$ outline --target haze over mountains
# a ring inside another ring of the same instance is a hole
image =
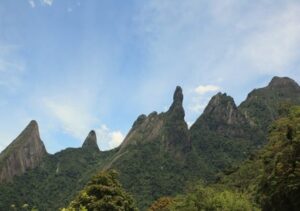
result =
[[[97,171],[105,169],[116,169],[120,174],[120,180],[125,189],[133,195],[139,207],[144,210],[155,200],[162,196],[172,196],[184,192],[188,184],[195,182],[201,179],[210,182],[215,181],[220,173],[228,171],[234,167],[239,165],[257,150],[263,147],[267,141],[268,127],[272,122],[280,117],[286,106],[300,105],[300,86],[293,80],[286,77],[274,77],[266,87],[255,89],[248,95],[247,99],[238,106],[235,103],[233,98],[224,93],[219,93],[213,96],[203,112],[193,125],[189,129],[184,119],[185,115],[183,104],[183,90],[178,86],[175,90],[172,103],[167,111],[161,113],[153,112],[148,115],[141,114],[133,124],[131,129],[120,146],[112,150],[102,151],[98,148],[96,133],[92,130],[88,135],[81,148],[68,148],[52,155],[47,153],[39,134],[37,123],[33,120],[18,137],[0,154],[0,209],[7,210],[12,203],[21,205],[25,203],[33,204],[42,210],[53,210],[65,206],[83,186]]]

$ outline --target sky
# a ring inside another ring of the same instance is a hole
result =
[[[41,137],[49,153],[54,153],[68,147],[79,147],[91,129],[96,131],[100,150],[107,150],[118,146],[122,141],[139,115],[156,111],[161,112],[166,111],[172,102],[172,96],[176,86],[180,85],[183,89],[184,95],[185,120],[190,125],[199,117],[211,97],[218,92],[224,92],[233,97],[239,105],[252,89],[266,86],[273,76],[288,76],[300,83],[300,0],[122,0],[1,0],[0,7],[0,151],[4,149],[26,126],[32,118],[38,121]]]

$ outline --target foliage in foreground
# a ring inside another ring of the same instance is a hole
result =
[[[63,211],[72,211],[78,210],[82,211],[89,210],[98,210],[121,211],[119,210],[128,211],[133,211],[137,210],[134,204],[134,202],[130,195],[123,190],[120,184],[117,179],[117,173],[112,170],[108,171],[103,171],[94,176],[88,183],[85,187],[79,194],[70,204],[67,209],[63,209]]]
[[[299,210],[300,204],[300,126],[300,106],[291,107],[288,117],[282,118],[276,121],[270,128],[269,142],[263,151],[261,157],[263,164],[263,173],[258,188],[258,196],[263,210]]]
[[[221,182],[226,185],[239,190],[239,191],[251,194],[253,200],[254,200],[261,206],[262,210],[269,211],[269,210],[278,211],[285,210],[294,211],[299,210],[300,204],[299,197],[300,199],[300,106],[295,106],[290,108],[288,114],[274,122],[269,129],[268,143],[254,158],[247,161],[235,172],[230,175],[223,178]]]
[[[197,211],[201,210],[205,211],[209,210],[214,211],[251,211],[260,210],[249,200],[247,195],[222,187],[218,186],[206,186],[202,184],[199,184],[190,192],[185,195],[178,196],[174,198],[163,197],[154,202],[149,209],[149,211],[183,211],[187,210],[192,211]]]

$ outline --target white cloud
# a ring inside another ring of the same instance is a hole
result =
[[[191,112],[199,115],[204,109],[209,101],[212,95],[213,95],[221,90],[221,87],[220,87],[216,85],[200,85],[193,89],[193,91],[189,97],[192,99],[189,101],[188,108]],[[219,79],[216,79],[216,81],[219,81]]]
[[[20,58],[19,53],[20,48],[18,46],[2,44],[0,43],[0,87],[3,86],[9,89],[9,90],[13,90],[20,85],[21,80],[21,76],[22,76],[25,70],[25,65],[24,61]]]
[[[114,131],[112,132],[111,133],[111,141],[109,142],[109,146],[112,148],[116,147],[120,145],[124,139],[124,135],[119,131]]]
[[[32,8],[35,8],[36,7],[35,2],[34,0],[29,0],[28,2]]]
[[[88,108],[82,105],[74,103],[67,103],[56,100],[44,98],[43,103],[49,111],[51,116],[57,121],[57,123],[63,132],[70,135],[78,140],[82,142],[85,138],[90,130],[99,122],[96,118],[89,113]],[[102,124],[100,128],[96,129],[98,143],[101,150],[106,150],[114,148],[120,145],[124,138],[124,136],[121,131],[113,131],[108,128],[105,124]]]
[[[245,96],[240,90],[250,90],[258,80],[276,75],[297,75],[300,55],[300,3],[296,0],[277,1],[275,2],[267,0],[260,1],[220,0],[191,0],[187,1],[175,0],[153,0],[141,5],[141,11],[136,18],[138,26],[137,33],[144,42],[148,66],[144,68],[148,70],[147,80],[142,82],[141,92],[136,99],[153,106],[153,100],[150,101],[148,96],[163,92],[162,96],[153,98],[157,101],[166,97],[162,90],[169,90],[178,83],[183,87],[194,87],[198,84],[213,83],[218,84],[231,95],[235,97],[239,103]],[[195,119],[209,100],[208,95],[213,93],[208,91],[211,87],[200,87],[198,95],[205,92],[205,98],[200,99],[195,96],[185,95],[185,101],[191,114],[186,112],[188,120]],[[223,79],[216,82],[216,78]]]
[[[54,0],[42,0],[42,3],[49,6],[52,6]]]
[[[106,150],[111,149],[117,147],[121,144],[124,139],[124,135],[119,131],[111,131],[106,125],[102,125],[100,128],[96,129],[97,136],[98,138],[98,142],[100,146],[101,150]]]
[[[52,6],[54,0],[39,0],[40,5],[51,6]],[[34,8],[38,5],[36,5],[36,0],[28,0],[28,2],[32,8]]]
[[[284,7],[274,14],[273,14],[257,23],[255,28],[251,35],[246,38],[240,52],[241,59],[246,60],[248,64],[258,71],[268,73],[287,71],[291,65],[298,61],[300,53],[300,4],[293,4]]]
[[[55,99],[56,100],[52,99],[44,98],[43,103],[46,108],[50,113],[49,114],[59,123],[62,130],[66,133],[80,140],[83,140],[86,136],[91,126],[96,121],[94,117],[91,116],[85,109],[85,108],[77,104],[73,103],[68,103]]]
[[[219,86],[211,85],[201,85],[195,88],[195,92],[200,95],[201,95],[211,92],[215,92],[221,90]]]

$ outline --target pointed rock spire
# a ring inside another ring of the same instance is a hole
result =
[[[40,137],[38,126],[37,122],[33,119],[28,125],[14,141],[0,154],[0,182],[10,181],[15,175],[20,175],[29,169],[31,169],[39,165],[43,158],[47,153],[44,145]]]
[[[219,93],[212,97],[200,118],[203,119],[207,119],[211,120],[207,122],[214,122],[213,126],[214,125],[225,124],[231,125],[234,124],[242,124],[246,123],[246,120],[243,115],[239,112],[237,107],[232,97],[227,95],[226,93],[223,94],[219,92]]]
[[[233,109],[236,110],[237,108],[236,104],[234,102],[233,98],[229,96],[225,93],[222,94],[220,91],[219,93],[213,96],[209,102],[203,113],[207,115],[215,114],[219,113],[219,114],[223,113],[227,110]]]
[[[97,139],[96,134],[94,130],[90,131],[82,146],[83,149],[97,149],[95,150],[100,151],[99,148],[97,144]]]
[[[182,89],[180,86],[177,86],[173,96],[173,99],[174,103],[181,104],[182,104],[183,100],[183,96]]]
[[[167,113],[170,114],[178,119],[184,119],[185,114],[182,103],[183,103],[183,97],[182,88],[179,86],[177,86],[173,96],[173,102],[169,109]]]

